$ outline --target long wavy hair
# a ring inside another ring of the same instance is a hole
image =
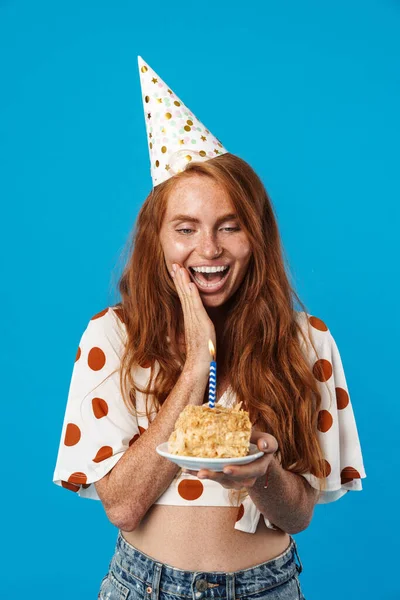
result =
[[[269,197],[260,179],[251,167],[237,156],[228,153],[204,162],[189,162],[184,171],[156,186],[146,199],[140,211],[132,237],[129,257],[119,281],[121,299],[119,310],[127,331],[127,342],[121,364],[120,379],[124,400],[130,410],[137,414],[136,391],[145,394],[147,417],[157,412],[175,385],[185,362],[185,351],[178,342],[184,334],[183,312],[175,286],[168,271],[159,238],[169,194],[178,181],[199,175],[210,178],[223,187],[229,195],[240,224],[251,244],[252,254],[244,280],[227,305],[228,311],[222,340],[228,362],[226,366],[231,388],[248,413],[252,424],[262,431],[272,434],[279,443],[279,458],[283,468],[298,474],[310,472],[320,479],[324,489],[325,463],[317,435],[318,414],[321,403],[321,396],[309,362],[302,348],[302,341],[313,346],[310,334],[305,337],[294,306],[295,299],[306,314],[306,308],[290,285],[285,268],[278,226]],[[151,367],[147,386],[139,387],[133,376],[136,366]]]

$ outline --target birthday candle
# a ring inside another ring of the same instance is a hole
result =
[[[209,408],[215,408],[216,392],[216,375],[217,365],[215,359],[215,349],[213,344],[211,340],[209,340],[209,346],[210,354],[212,359],[210,363],[209,380]]]

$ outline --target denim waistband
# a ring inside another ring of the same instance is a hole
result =
[[[119,531],[115,552],[110,566],[127,585],[135,585],[135,579],[146,585],[147,596],[148,600],[157,600],[159,589],[168,594],[189,598],[205,599],[210,598],[235,598],[270,589],[287,581],[302,571],[302,566],[295,541],[292,537],[288,547],[280,556],[246,569],[233,572],[213,571],[212,572],[183,570],[155,560],[129,544]],[[296,556],[299,563],[296,563]]]

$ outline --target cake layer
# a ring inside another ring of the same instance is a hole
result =
[[[170,454],[208,458],[231,458],[244,456],[248,454],[251,432],[251,424],[248,413],[240,409],[241,403],[232,408],[227,408],[218,405],[214,408],[209,408],[208,403],[201,406],[188,406],[182,411],[175,424],[175,428],[168,441],[168,446]]]

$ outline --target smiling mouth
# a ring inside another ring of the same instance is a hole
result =
[[[227,278],[230,271],[230,266],[228,266],[228,269],[223,272],[206,273],[198,272],[194,271],[190,266],[189,268],[190,276],[200,290],[209,290],[207,291],[219,290],[224,284]]]

